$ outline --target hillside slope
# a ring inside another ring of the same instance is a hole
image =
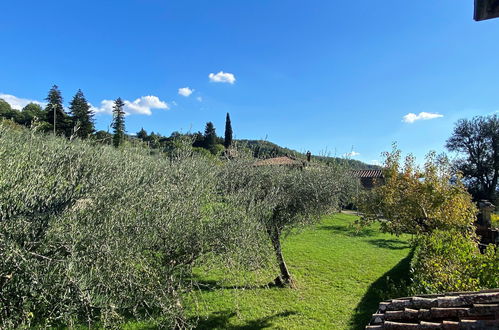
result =
[[[295,150],[283,147],[269,141],[263,140],[251,140],[244,139],[235,141],[239,146],[248,148],[252,151],[255,158],[268,158],[284,156],[291,156],[302,159],[306,159],[306,155]],[[313,159],[328,163],[347,163],[352,169],[379,169],[380,166],[368,164],[357,160],[337,157],[321,156],[315,156],[314,154]]]

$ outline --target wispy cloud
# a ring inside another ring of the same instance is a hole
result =
[[[170,107],[166,102],[162,101],[156,96],[149,95],[147,96],[143,96],[133,101],[124,100],[125,105],[124,110],[127,115],[135,114],[146,115],[151,115],[153,109],[161,109],[168,110]],[[96,113],[102,113],[111,114],[113,109],[114,104],[114,100],[102,100],[100,107],[92,107],[92,110]]]
[[[212,73],[209,74],[209,78],[211,82],[224,83],[234,84],[236,80],[234,74],[230,73],[226,73],[222,71],[220,71],[220,72],[216,74]]]
[[[351,152],[343,154],[344,157],[355,157],[360,155],[360,153],[352,150]]]
[[[443,115],[437,113],[421,112],[419,114],[411,113],[406,114],[403,118],[403,122],[408,123],[414,123],[415,121],[422,120],[427,120],[444,117],[443,116]]]
[[[38,104],[42,106],[43,106],[47,103],[34,100],[16,97],[16,96],[8,94],[0,94],[0,99],[2,99],[6,101],[13,109],[22,110],[27,104],[32,103]]]
[[[190,89],[189,87],[178,88],[178,94],[185,97],[189,97],[194,91],[194,89]]]
[[[200,96],[196,97],[196,100],[200,102],[204,101],[202,100],[204,99]]]

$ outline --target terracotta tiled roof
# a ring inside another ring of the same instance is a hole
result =
[[[374,314],[370,323],[365,329],[499,329],[499,289],[476,292],[445,293],[441,295],[426,295],[395,299],[379,303],[379,310]]]
[[[254,163],[254,166],[262,166],[275,165],[296,166],[303,166],[305,162],[298,160],[294,159],[286,156],[282,157],[279,157],[260,160]]]
[[[383,173],[382,170],[357,170],[353,171],[354,175],[359,178],[381,178],[383,177]]]

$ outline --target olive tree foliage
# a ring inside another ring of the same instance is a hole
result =
[[[499,196],[499,115],[495,114],[488,116],[478,116],[471,119],[461,119],[456,124],[452,135],[447,141],[446,148],[451,151],[457,152],[463,156],[456,160],[455,165],[463,174],[470,193],[474,196],[475,200],[485,199],[495,202]]]
[[[222,178],[218,182],[223,195],[235,196],[254,217],[258,222],[260,231],[266,235],[274,251],[281,274],[275,280],[276,285],[293,285],[293,281],[284,259],[281,247],[281,240],[284,235],[288,234],[295,228],[317,223],[322,215],[332,211],[337,211],[341,205],[346,205],[352,197],[358,183],[349,173],[348,168],[329,166],[312,166],[301,169],[291,168],[284,166],[254,166],[252,159],[231,161],[227,164],[221,174]]]
[[[461,179],[459,173],[453,173],[452,168],[446,156],[442,155],[438,156],[433,152],[428,153],[424,166],[420,167],[416,165],[414,156],[408,155],[405,159],[404,164],[401,164],[401,152],[395,145],[392,151],[384,153],[385,158],[383,171],[385,183],[363,194],[359,200],[359,208],[363,215],[361,223],[367,224],[376,221],[380,221],[384,231],[398,235],[404,233],[420,235],[430,233],[436,229],[446,229],[455,228],[464,230],[470,227],[475,220],[477,210]]]
[[[182,295],[192,288],[192,268],[216,256],[232,262],[251,262],[253,243],[259,240],[255,221],[235,197],[221,196],[217,185],[219,166],[192,153],[188,148],[180,149],[168,159],[150,156],[141,149],[119,149],[78,140],[69,141],[55,136],[43,136],[27,130],[13,130],[0,125],[0,328],[86,324],[91,327],[96,322],[105,327],[119,325],[128,317],[142,319],[161,314],[157,326],[183,328],[188,326],[183,315]]]

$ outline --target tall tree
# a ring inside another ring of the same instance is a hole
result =
[[[210,151],[214,150],[214,148],[216,144],[216,133],[215,128],[212,122],[208,122],[205,127],[204,138],[204,147]]]
[[[204,146],[204,135],[202,134],[203,133],[199,131],[193,134],[193,142],[192,146],[195,147],[199,147],[203,148]]]
[[[87,101],[82,91],[79,89],[75,95],[70,103],[70,110],[72,115],[73,127],[77,127],[76,135],[81,138],[85,139],[95,131],[93,119],[93,114]]]
[[[23,108],[21,112],[22,116],[21,117],[21,124],[22,124],[29,127],[33,124],[35,120],[38,121],[46,121],[46,114],[43,110],[41,106],[38,104],[33,103],[29,103]]]
[[[70,134],[71,126],[68,116],[65,112],[63,106],[63,99],[60,91],[57,85],[53,85],[49,92],[47,97],[45,100],[47,101],[47,105],[45,109],[47,121],[51,126],[54,133],[59,134],[64,134],[67,136]]]
[[[125,113],[123,109],[125,104],[121,98],[117,98],[113,107],[113,120],[111,126],[113,129],[113,146],[117,147],[122,144],[125,134],[125,117],[124,119]]]
[[[227,113],[226,118],[225,129],[224,144],[225,148],[229,148],[231,146],[232,142],[232,135],[233,135],[229,113]]]
[[[12,109],[9,103],[2,99],[0,99],[0,115],[2,115],[2,116],[7,113],[11,111],[12,111]]]
[[[448,150],[461,153],[464,157],[456,161],[456,166],[463,174],[469,190],[475,200],[484,199],[495,201],[498,197],[499,161],[499,116],[496,114],[488,116],[478,116],[471,119],[461,119],[456,124],[452,135],[447,141],[446,146]]]
[[[18,122],[19,116],[20,118],[20,113],[18,110],[11,108],[10,104],[4,100],[0,98],[0,117],[13,120],[14,122]]]
[[[136,134],[137,138],[138,138],[144,141],[148,138],[148,134],[146,130],[143,129],[145,128],[141,128],[141,130]]]

